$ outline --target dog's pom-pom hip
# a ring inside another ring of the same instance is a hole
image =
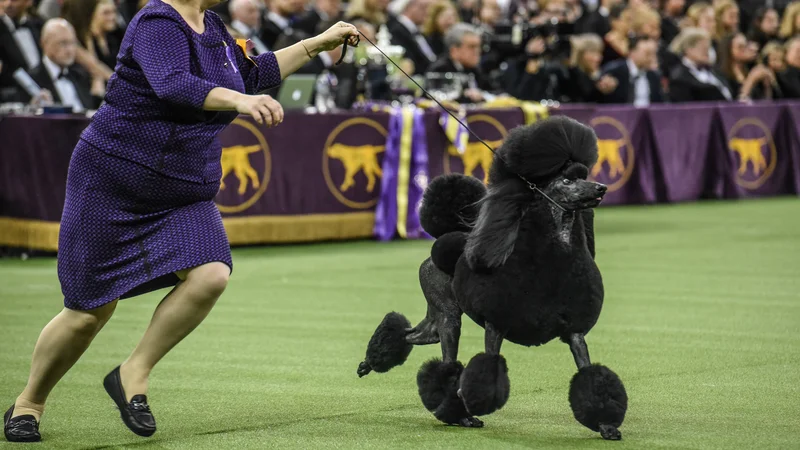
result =
[[[478,416],[490,414],[502,408],[509,398],[510,386],[506,361],[502,355],[492,355],[481,353],[472,358],[463,372],[460,381],[460,395],[469,413]]]
[[[360,378],[372,371],[381,373],[389,371],[391,368],[404,364],[414,346],[406,341],[406,335],[411,326],[409,320],[401,314],[396,312],[391,312],[386,315],[375,331],[368,344],[365,361],[361,362],[357,372]]]
[[[420,221],[423,228],[427,233],[436,238],[453,231],[469,232],[471,225],[476,219],[480,209],[477,203],[486,194],[486,188],[482,182],[475,178],[461,174],[448,174],[435,177],[425,190],[420,211]]]
[[[596,364],[580,369],[572,379],[569,394],[570,405],[577,421],[591,430],[601,433],[604,439],[615,440],[622,438],[617,428],[622,425],[627,410],[628,398],[624,385],[618,376],[608,368],[602,365]]]

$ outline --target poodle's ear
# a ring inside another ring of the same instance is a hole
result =
[[[513,252],[523,214],[518,201],[514,196],[490,196],[483,201],[479,215],[474,227],[468,237],[464,252],[467,263],[473,271],[478,271],[496,268],[502,266]]]

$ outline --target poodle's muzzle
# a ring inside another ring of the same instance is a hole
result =
[[[602,201],[608,189],[606,185],[599,183],[578,178],[576,179],[565,178],[552,181],[546,188],[546,194],[567,211],[572,211],[597,207]]]

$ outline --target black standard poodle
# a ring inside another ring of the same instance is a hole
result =
[[[621,440],[620,428],[627,410],[627,394],[619,377],[605,366],[591,363],[584,337],[592,329],[600,315],[604,294],[601,274],[594,260],[593,208],[599,205],[606,191],[605,185],[585,180],[597,157],[597,139],[592,129],[568,117],[558,116],[512,130],[494,158],[487,189],[478,179],[458,174],[443,175],[433,180],[424,193],[420,214],[423,228],[435,238],[430,257],[420,266],[419,279],[428,304],[426,317],[414,328],[404,316],[395,312],[387,314],[368,343],[366,358],[356,371],[361,378],[372,371],[385,372],[405,362],[414,345],[441,343],[443,358],[424,362],[416,378],[423,405],[444,423],[476,428],[484,424],[475,417],[490,414],[503,407],[510,395],[506,361],[499,351],[504,340],[526,346],[538,346],[558,338],[569,346],[578,369],[569,386],[569,400],[575,419],[607,440]],[[485,353],[479,353],[464,367],[457,357],[463,313],[485,329]]]

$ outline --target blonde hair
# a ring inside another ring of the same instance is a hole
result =
[[[800,15],[800,2],[794,2],[787,7],[784,12],[782,21],[779,32],[779,36],[784,39],[789,39],[796,35],[800,34],[800,29],[795,28],[795,24],[797,20],[797,16]]]
[[[691,21],[694,26],[698,26],[699,24],[700,17],[705,11],[710,10],[713,12],[713,7],[709,3],[703,2],[698,2],[689,7],[687,11],[686,15]]]
[[[723,22],[722,17],[728,9],[734,8],[739,9],[737,3],[732,0],[720,0],[714,7],[715,16],[716,22],[716,36],[714,36],[717,40],[727,35],[738,30],[726,30]]]
[[[763,59],[767,59],[771,53],[778,51],[782,53],[786,52],[785,46],[776,41],[770,41],[764,46],[760,53],[760,57]]]
[[[584,53],[592,51],[602,53],[604,49],[604,44],[602,39],[598,36],[591,33],[573,36],[570,40],[572,49],[570,57],[570,65],[585,71],[585,69],[582,64]]]
[[[653,9],[646,6],[634,8],[631,9],[631,28],[636,34],[640,34],[643,27],[648,24],[658,24],[660,28],[661,16]]]
[[[363,18],[372,24],[377,27],[386,23],[386,15],[383,11],[370,9],[367,3],[370,0],[351,0],[346,12],[346,16],[350,21],[353,18]]]
[[[438,19],[441,14],[448,9],[453,9],[456,13],[456,23],[460,22],[456,7],[451,0],[439,0],[430,6],[426,19],[422,27],[422,33],[426,36],[431,36],[439,32],[437,22]]]
[[[710,40],[711,37],[706,30],[699,28],[686,28],[670,43],[669,50],[675,54],[681,56],[685,54],[686,49],[694,47],[704,40]]]

